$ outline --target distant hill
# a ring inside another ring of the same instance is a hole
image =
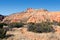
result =
[[[49,12],[48,10],[44,9],[36,9],[28,8],[27,10],[22,12],[10,15],[3,19],[2,17],[3,21],[1,22],[6,22],[6,23],[10,22],[8,23],[14,22],[18,22],[22,21],[23,22],[28,22],[26,23],[31,22],[37,23],[43,21],[48,21],[46,19],[50,20],[51,21],[55,21],[60,22],[60,11],[58,12]]]

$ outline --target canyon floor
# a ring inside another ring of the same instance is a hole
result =
[[[8,31],[6,35],[8,36],[2,40],[60,40],[60,33],[58,31],[56,32],[44,33],[36,33],[27,31],[27,28],[22,28],[24,27],[20,28],[13,28],[12,31]]]

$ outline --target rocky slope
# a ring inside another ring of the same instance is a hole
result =
[[[27,10],[19,13],[9,15],[8,17],[4,18],[5,19],[1,22],[9,23],[14,22],[21,22],[19,21],[28,22],[26,23],[31,22],[37,23],[42,21],[46,21],[46,19],[51,20],[49,21],[54,21],[52,20],[59,22],[60,22],[60,12],[49,12],[48,10],[44,9],[36,9],[28,8]]]

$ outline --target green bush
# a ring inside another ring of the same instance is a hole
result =
[[[21,21],[20,23],[14,22],[15,23],[11,23],[7,25],[12,28],[17,27],[18,28],[23,26],[24,25]]]
[[[51,25],[53,24],[50,22],[44,22],[40,23],[34,23],[36,24],[32,23],[29,23],[28,26],[28,31],[31,31],[40,33],[45,32],[49,32],[54,31],[53,27]]]

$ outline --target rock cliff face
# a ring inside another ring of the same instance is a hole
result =
[[[28,22],[26,23],[31,22],[38,23],[39,22],[48,20],[53,21],[53,20],[59,22],[60,22],[60,12],[49,12],[48,10],[44,9],[36,9],[28,8],[26,11],[14,14],[10,15],[3,19],[5,20],[1,21],[4,22],[8,23],[9,21],[9,23],[14,22],[18,22],[22,21],[23,22]]]
[[[5,17],[6,16],[0,15],[0,21],[2,21]]]

